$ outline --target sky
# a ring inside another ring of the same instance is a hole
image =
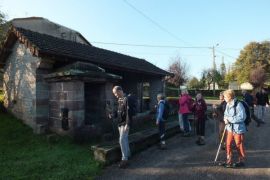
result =
[[[262,42],[260,41],[270,40],[270,13],[269,9],[270,5],[270,0],[45,0],[0,0],[0,11],[6,14],[8,20],[15,18],[29,17],[33,16],[46,18],[53,22],[60,24],[80,32],[92,45],[117,52],[144,59],[161,68],[167,70],[170,64],[177,58],[187,65],[189,77],[194,77],[200,78],[203,70],[213,67],[213,46],[216,54],[215,60],[218,69],[223,59],[227,69],[234,63],[240,52],[249,42],[253,41]]]

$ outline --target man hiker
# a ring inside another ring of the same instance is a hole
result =
[[[263,88],[262,87],[261,91],[260,91],[256,93],[257,103],[257,117],[262,120],[263,123],[265,123],[265,113],[266,107],[270,106],[269,105],[269,100],[268,95],[265,89]]]
[[[224,117],[224,112],[226,108],[226,104],[227,104],[224,98],[224,92],[220,92],[219,98],[220,102],[220,104],[219,105],[215,105],[214,103],[213,108],[213,116],[219,123],[218,132],[218,136],[220,142],[221,140],[225,126]],[[220,143],[223,144],[222,149],[225,150],[226,146],[225,139],[227,138],[223,138],[223,142]]]
[[[264,122],[256,117],[255,113],[254,112],[254,100],[252,95],[247,92],[247,90],[243,90],[242,92],[243,96],[243,101],[245,101],[249,107],[251,116],[251,120],[252,119],[257,123],[257,127],[259,127],[261,123],[262,125]]]
[[[244,166],[245,155],[244,142],[244,134],[246,131],[246,126],[244,122],[246,118],[245,108],[244,107],[241,102],[240,102],[235,98],[235,94],[233,90],[229,89],[224,92],[224,98],[227,103],[226,108],[224,113],[224,117],[225,127],[227,131],[226,147],[227,157],[226,163],[223,165],[227,168],[240,167]],[[236,163],[232,163],[232,154],[233,156],[232,143],[234,139],[236,147],[238,154],[238,160]]]
[[[122,160],[119,165],[119,168],[125,168],[128,164],[128,159],[130,155],[130,151],[128,138],[130,125],[131,121],[130,117],[128,113],[128,101],[126,96],[124,96],[124,93],[121,87],[119,86],[114,86],[112,90],[112,91],[114,95],[118,100],[118,108],[116,113],[114,113],[114,117],[117,118],[118,122],[119,138],[119,142],[122,154]]]
[[[164,116],[165,110],[165,96],[162,94],[158,94],[157,97],[158,104],[157,106],[156,123],[157,127],[158,125],[160,140],[160,147],[161,149],[165,149],[166,148],[165,139],[165,120],[166,120]]]

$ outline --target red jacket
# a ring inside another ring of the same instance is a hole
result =
[[[184,114],[191,113],[191,112],[188,107],[188,103],[191,99],[192,100],[191,96],[187,95],[189,94],[186,94],[182,95],[179,99],[179,110],[178,112],[182,114]]]

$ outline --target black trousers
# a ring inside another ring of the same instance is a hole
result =
[[[197,119],[196,130],[197,135],[200,136],[204,136],[205,134],[205,119]]]

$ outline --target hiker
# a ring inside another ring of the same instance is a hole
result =
[[[158,127],[159,131],[160,143],[160,147],[161,149],[165,149],[166,144],[165,143],[165,121],[166,119],[164,118],[165,106],[165,96],[162,94],[158,94],[157,97],[158,104],[157,107],[156,124]]]
[[[218,137],[220,142],[221,140],[225,126],[224,119],[224,112],[226,108],[226,104],[227,104],[224,98],[224,92],[220,92],[219,98],[220,102],[220,104],[219,105],[215,105],[214,103],[213,108],[213,116],[219,123],[218,132],[219,136]],[[225,150],[226,146],[225,139],[227,138],[223,138],[223,142],[220,143],[223,144],[222,149]]]
[[[257,103],[257,117],[263,122],[261,123],[265,123],[265,113],[266,107],[269,107],[269,100],[268,95],[265,89],[263,88],[260,89],[262,90],[256,93]]]
[[[249,107],[251,116],[251,120],[252,119],[257,123],[257,127],[261,126],[259,125],[264,123],[263,122],[263,121],[258,118],[257,117],[254,112],[254,100],[252,95],[250,94],[249,93],[247,90],[242,90],[243,100],[244,101],[246,102]]]
[[[180,110],[181,115],[182,113],[182,118],[184,126],[184,132],[183,136],[186,137],[190,136],[190,134],[191,128],[190,123],[188,119],[188,115],[192,112],[190,108],[190,103],[191,105],[193,100],[192,100],[191,96],[188,95],[188,93],[187,89],[183,89],[181,92],[181,96],[182,95],[179,100]]]
[[[128,159],[130,156],[130,151],[128,138],[130,125],[131,121],[130,117],[128,114],[128,110],[127,97],[123,95],[125,94],[120,86],[114,86],[112,90],[113,93],[116,98],[117,98],[118,102],[118,109],[114,117],[117,118],[118,122],[119,138],[119,142],[122,154],[122,159],[119,165],[119,168],[125,168],[128,164]]]
[[[196,144],[200,145],[204,145],[205,143],[205,138],[204,140],[205,132],[205,128],[206,114],[207,106],[203,97],[201,93],[199,93],[196,95],[196,99],[194,105],[194,110],[196,118],[196,131],[198,138],[196,142]]]
[[[184,132],[184,127],[182,114],[180,110],[180,106],[181,108],[180,103],[181,94],[180,93],[178,102],[179,106],[178,113],[179,122],[180,132]]]
[[[227,157],[226,163],[223,165],[227,168],[240,167],[244,166],[245,155],[244,142],[244,134],[246,131],[246,127],[244,122],[246,118],[246,115],[244,107],[235,97],[235,94],[233,90],[229,89],[224,92],[224,98],[227,103],[226,108],[224,113],[224,117],[225,127],[227,131],[226,147]],[[238,160],[236,163],[232,163],[232,157],[233,153],[232,148],[232,144],[233,140],[234,140],[238,154]]]

